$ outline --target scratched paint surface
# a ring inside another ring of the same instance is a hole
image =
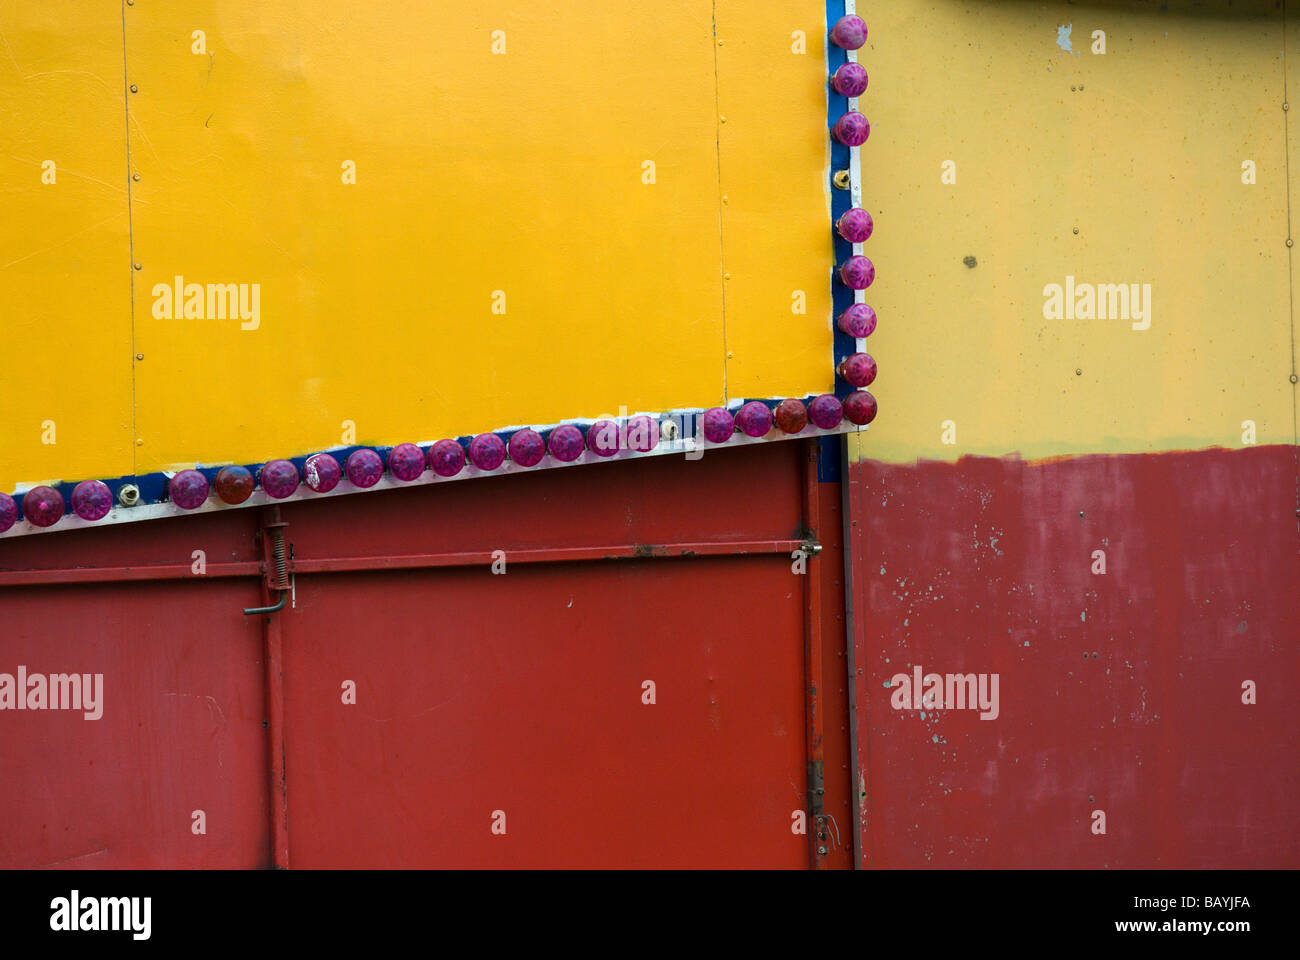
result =
[[[0,57],[0,101],[16,110],[18,141],[3,159],[5,197],[15,203],[0,232],[0,267],[20,281],[0,295],[25,344],[49,325],[62,332],[0,358],[5,394],[20,398],[19,418],[5,417],[0,484],[31,483],[300,454],[339,444],[347,420],[360,444],[424,441],[517,424],[717,404],[729,397],[817,393],[831,386],[823,3],[671,1],[645,9],[559,0],[533,9],[500,2],[451,5],[204,1],[182,5],[114,3],[5,5],[0,17],[10,56]],[[247,317],[208,314],[207,284],[247,284]],[[178,277],[206,292],[189,317],[161,299]],[[51,155],[65,165],[57,186],[40,186],[38,162]],[[47,450],[38,427],[45,418],[59,421],[59,445]],[[806,314],[792,314],[793,292],[806,296]]]
[[[1288,698],[1300,674],[1295,643],[1300,620],[1294,370],[1288,230],[1286,80],[1294,97],[1300,35],[1275,2],[1022,3],[905,0],[872,8],[867,105],[874,134],[862,158],[883,278],[873,289],[880,414],[869,435],[851,439],[850,502],[861,811],[862,866],[1300,867],[1296,767],[1290,746],[1300,732]],[[1000,715],[989,721],[968,710],[894,710],[887,682],[920,664],[926,673],[1000,674]],[[1046,317],[1048,284],[1151,284],[1146,316]],[[1242,703],[1244,681],[1257,683],[1256,704]],[[1093,834],[1094,810],[1106,815],[1106,834]]]
[[[1280,446],[1241,451],[1086,457],[1041,463],[983,458],[905,466],[866,462],[854,468],[852,508],[863,524],[857,549],[865,567],[856,601],[860,619],[857,694],[868,798],[860,862],[872,867],[1300,867],[1300,772],[1293,753],[1300,727],[1290,696],[1300,678],[1296,647],[1300,608],[1300,561],[1295,546],[1293,450]],[[999,714],[983,721],[975,710],[896,710],[891,704],[893,675],[911,673],[917,664],[927,673],[999,673]],[[1258,703],[1242,704],[1242,682],[1256,683]],[[1095,809],[1106,814],[1106,835],[1091,833]],[[1105,551],[1105,574],[1096,574],[1095,549]]]

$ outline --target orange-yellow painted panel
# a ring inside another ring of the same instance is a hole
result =
[[[685,0],[643,8],[563,0],[529,8],[503,2],[453,6],[405,2],[366,7],[338,0],[270,4],[207,0],[196,4],[127,10],[127,58],[139,92],[131,97],[131,145],[136,184],[137,343],[146,356],[137,373],[141,469],[298,453],[347,441],[389,443],[608,413],[718,404],[727,397],[724,337],[734,314],[724,314],[713,5]],[[824,171],[824,100],[814,79],[824,58],[817,49],[798,63],[812,92],[770,106],[787,135],[801,127],[805,145],[774,162],[738,205],[751,211],[783,206],[799,243],[774,247],[729,230],[724,241],[750,277],[799,256],[825,256],[828,221],[818,182]],[[820,389],[829,379],[830,337],[824,317],[791,329],[779,303],[761,314],[742,298],[735,330],[752,344],[762,328],[787,329],[765,349],[794,373],[741,377],[748,391]],[[164,299],[177,278],[206,284],[249,284],[247,319],[167,318]],[[781,288],[824,282],[824,262],[789,263]],[[769,68],[761,50],[735,71],[754,77]],[[752,14],[735,17],[742,36]],[[741,109],[742,128],[758,117]]]
[[[895,461],[977,454],[1040,456],[1242,445],[1253,423],[1256,444],[1294,442],[1292,368],[1281,10],[1270,0],[1142,5],[898,0],[869,8],[870,42],[860,53],[872,82],[862,102],[874,130],[862,153],[865,200],[877,223],[866,252],[881,266],[870,296],[881,322],[868,344],[879,365],[879,416],[868,434],[852,440],[856,456]],[[1083,284],[1150,284],[1149,328],[1136,315],[1075,320],[1045,317],[1046,286]],[[1244,162],[1255,164],[1256,183],[1243,183]]]
[[[120,3],[53,0],[40,3],[0,2],[0,330],[5,342],[0,354],[0,490],[11,491],[16,485],[132,473],[130,284],[123,65]]]
[[[783,396],[832,390],[835,380],[831,355],[831,275],[834,264],[826,168],[828,163],[826,38],[825,5],[820,3],[755,3],[751,0],[719,0],[717,5],[719,116],[719,140],[726,291],[727,387],[730,397]]]

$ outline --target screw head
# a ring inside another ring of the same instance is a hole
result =
[[[129,88],[131,93],[138,93],[138,86],[132,83]]]

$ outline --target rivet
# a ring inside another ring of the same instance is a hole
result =
[[[726,117],[724,116],[720,116],[719,119],[720,123],[725,124],[726,122]]]
[[[1072,93],[1076,91],[1076,87],[1072,85],[1071,89]]]
[[[1075,370],[1077,376],[1081,376],[1082,370],[1081,372],[1081,368],[1076,368],[1076,372]]]
[[[1284,111],[1288,111],[1289,109],[1289,103],[1285,102],[1284,102],[1282,106],[1282,107]]]
[[[1292,373],[1289,378],[1289,379],[1292,384],[1296,384],[1298,379],[1296,374]]]
[[[138,271],[142,269],[142,264],[138,262],[137,262],[133,264],[133,268]]]
[[[142,353],[137,353],[136,356],[136,360],[141,362],[144,358],[144,354]]]
[[[724,280],[728,280],[732,278],[730,273],[724,273]]]
[[[824,846],[818,846],[818,853],[821,855],[827,855],[827,848]]]
[[[726,204],[729,202],[729,198],[727,195],[723,195],[721,199],[724,204]]]
[[[1095,798],[1094,795],[1089,795],[1088,798],[1088,802],[1091,803],[1095,802]]]
[[[127,5],[129,6],[133,6],[134,4],[134,0],[127,0]]]
[[[1080,519],[1085,517],[1085,512],[1081,510],[1080,512],[1079,510],[1079,515]]]
[[[1080,231],[1078,227],[1077,226],[1073,228],[1073,234],[1078,235]]]
[[[120,489],[118,495],[118,500],[121,505],[129,507],[134,505],[139,501],[140,493],[138,486],[129,483],[123,485]]]
[[[132,176],[132,180],[138,182],[141,180],[141,175],[138,173],[134,173]]]
[[[138,93],[138,86],[132,83],[129,88],[130,92],[134,93]]]
[[[1292,238],[1287,238],[1286,241],[1286,245],[1288,248],[1293,246],[1294,242]]]
[[[137,446],[141,446],[145,443],[144,442],[143,438],[137,438],[136,443]]]
[[[724,45],[724,41],[722,39],[718,39],[717,41],[717,45],[720,46]]]
[[[1094,650],[1092,654],[1093,659],[1098,659],[1098,653]]]

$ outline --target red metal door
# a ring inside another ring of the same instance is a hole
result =
[[[242,608],[262,603],[265,548],[256,531],[268,516],[240,511],[0,543],[0,667],[103,672],[105,717],[97,722],[38,712],[2,715],[5,782],[24,785],[10,792],[0,864],[105,866],[803,866],[847,863],[847,771],[836,493],[818,493],[815,445],[791,443],[711,453],[701,461],[659,458],[280,507],[294,589],[281,612],[245,617]],[[821,556],[810,555],[809,533],[824,526],[831,538]],[[191,830],[194,811],[204,813],[204,832]],[[195,550],[207,561],[201,574],[191,565]]]

